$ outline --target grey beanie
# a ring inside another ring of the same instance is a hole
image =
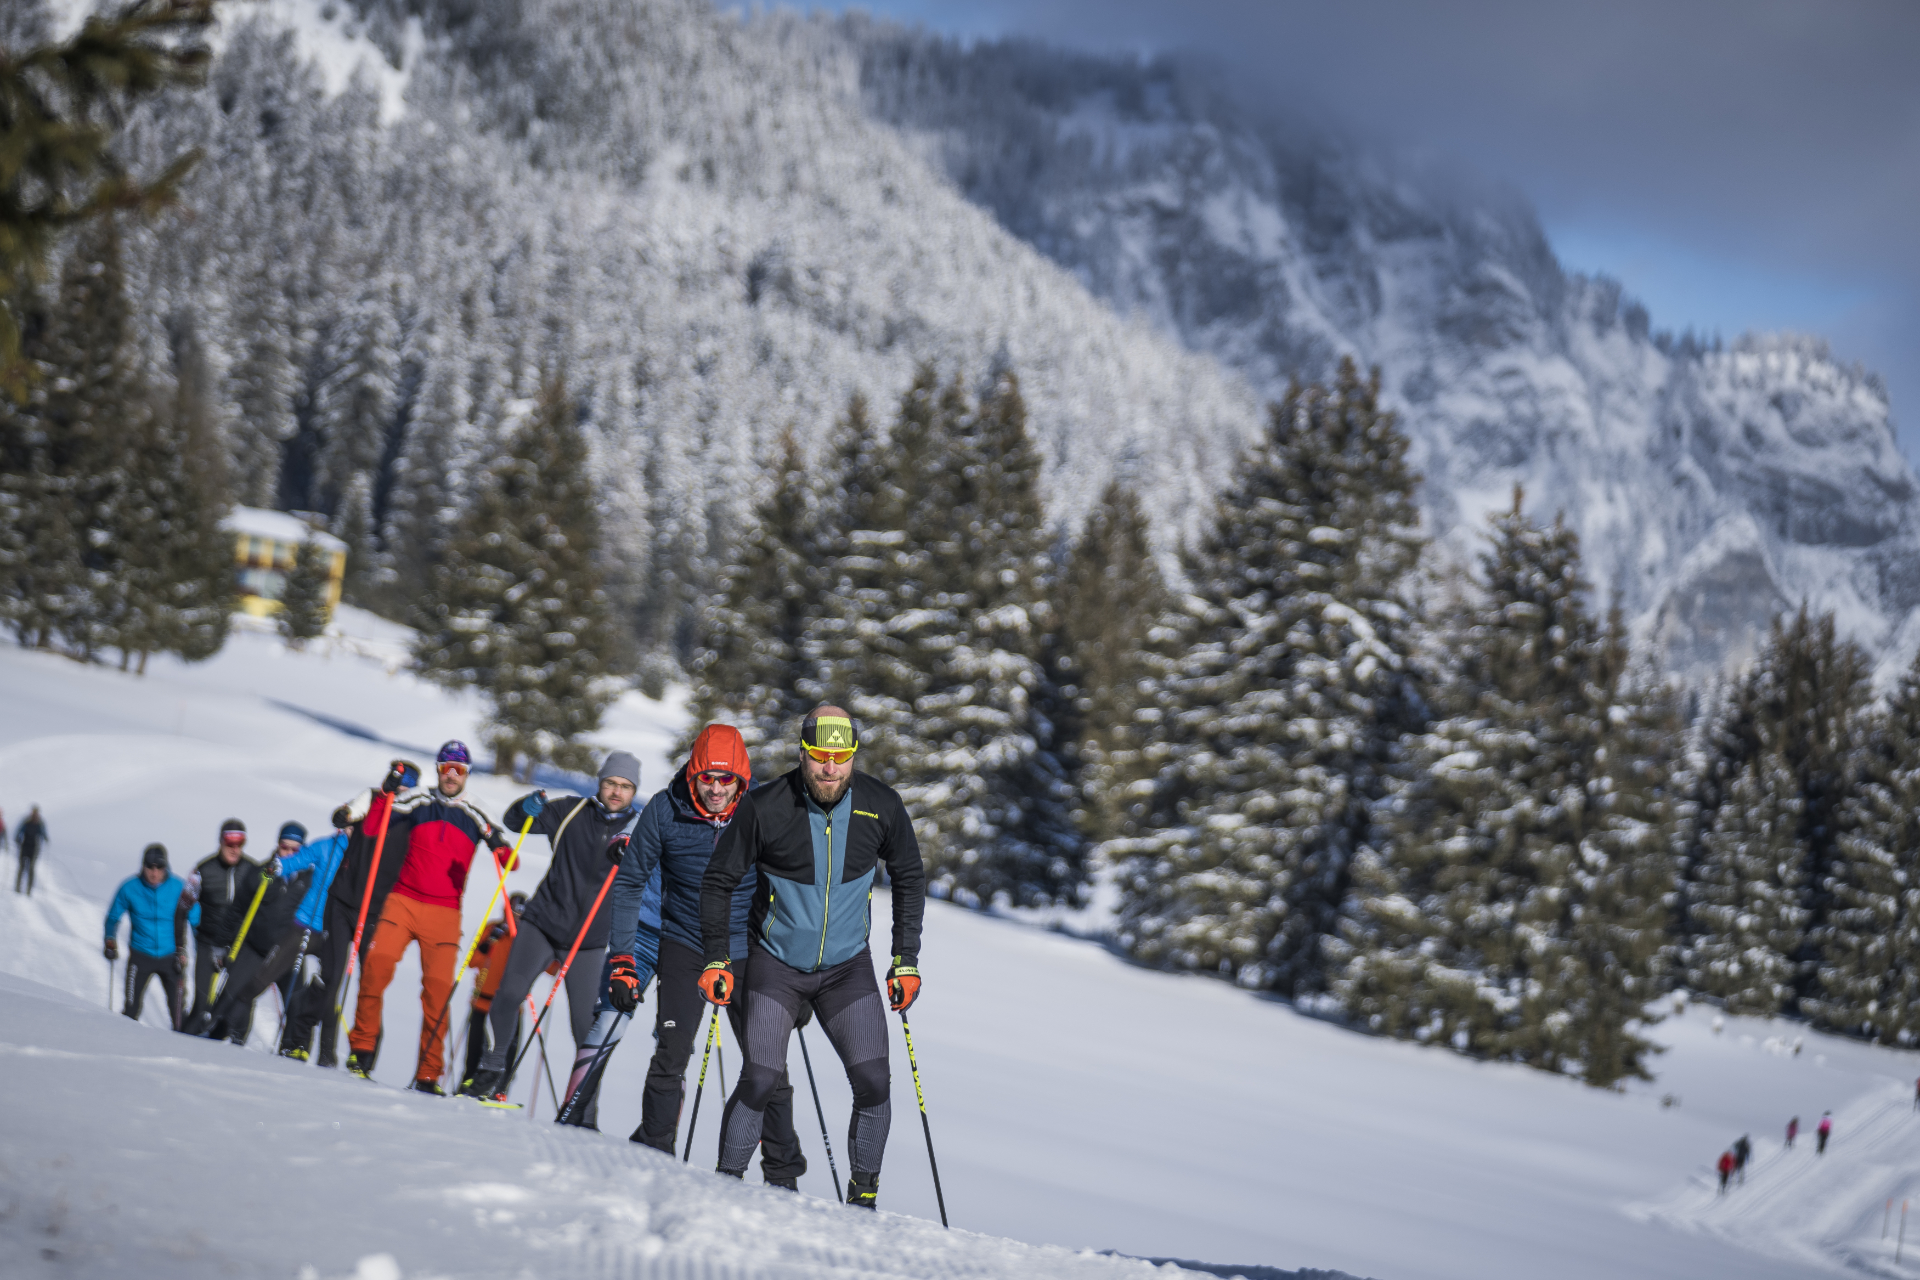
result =
[[[597,780],[603,781],[609,778],[620,778],[632,783],[637,789],[640,782],[641,773],[639,761],[632,753],[621,751],[613,751],[607,756],[598,773]]]

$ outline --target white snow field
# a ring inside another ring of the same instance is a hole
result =
[[[1384,1280],[1920,1274],[1919,1248],[1897,1269],[1880,1232],[1887,1199],[1920,1198],[1920,1116],[1911,1107],[1920,1058],[1696,1007],[1659,1025],[1658,1081],[1610,1094],[1530,1071],[1359,1035],[1219,982],[1137,969],[1095,944],[1025,923],[931,903],[922,955],[928,985],[912,1019],[954,1232],[941,1231],[903,1048],[894,1040],[895,1119],[877,1220],[835,1205],[798,1054],[793,1055],[802,1140],[813,1163],[798,1200],[712,1176],[721,1086],[710,1078],[691,1164],[678,1166],[624,1140],[636,1123],[649,1040],[643,1028],[612,1059],[597,1133],[556,1130],[541,1073],[524,1068],[515,1098],[541,1095],[531,1115],[406,1094],[420,1014],[412,955],[388,992],[380,1087],[268,1055],[277,997],[264,997],[248,1049],[172,1036],[151,990],[144,1027],[109,1014],[99,921],[112,890],[157,838],[182,872],[211,848],[221,819],[242,816],[260,853],[287,817],[320,830],[334,804],[377,779],[396,750],[425,761],[445,736],[474,737],[478,707],[405,673],[403,631],[348,610],[345,637],[292,654],[272,635],[246,630],[197,668],[156,660],[144,678],[0,646],[0,803],[10,824],[38,801],[52,835],[32,900],[0,892],[0,1257],[0,1275],[169,1276],[1147,1276],[1147,1265],[1090,1251],[1344,1272]],[[629,695],[600,738],[640,753],[647,792],[661,786],[681,707]],[[848,1089],[818,1034],[809,1038],[843,1179]],[[1709,1165],[1742,1132],[1757,1144],[1746,1185],[1718,1198]],[[496,816],[518,790],[508,779],[476,774],[473,793]],[[492,890],[481,861],[466,894],[471,928]],[[1810,1129],[1829,1108],[1838,1128],[1826,1156],[1814,1155]],[[516,887],[536,885],[547,851],[530,841]],[[552,1015],[556,1075],[569,1058],[561,996]],[[1796,1151],[1779,1149],[1791,1115],[1804,1127]],[[740,1057],[723,1032],[727,1084]]]

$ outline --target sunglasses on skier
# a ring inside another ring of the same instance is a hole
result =
[[[243,845],[246,840],[246,834],[238,832],[230,832],[222,835],[221,842],[225,844]]]
[[[703,785],[716,787],[726,785],[737,780],[737,775],[727,771],[709,771],[700,773],[697,777],[698,782]]]
[[[857,747],[844,750],[832,750],[809,746],[803,746],[803,751],[816,761],[840,764],[848,763],[856,753]]]
[[[455,762],[445,762],[438,765],[438,771],[442,776],[450,772],[460,777],[466,777],[469,772],[469,766]]]

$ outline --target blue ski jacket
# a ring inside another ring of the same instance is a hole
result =
[[[611,892],[615,953],[626,936],[634,936],[646,930],[646,895],[652,891],[654,938],[650,945],[656,958],[661,935],[697,952],[701,949],[701,886],[718,840],[728,824],[707,819],[695,809],[685,772],[681,769],[668,787],[655,794],[642,814],[632,840],[632,851],[622,865]],[[741,881],[733,895],[730,918],[734,954],[745,956],[749,933],[748,922],[755,886],[750,879]],[[641,868],[659,866],[649,881],[641,881]],[[634,922],[635,935],[623,935],[628,921]]]
[[[351,837],[348,831],[340,831],[328,837],[308,843],[294,853],[278,859],[279,875],[287,880],[311,867],[314,874],[300,905],[293,916],[296,922],[316,932],[324,932],[324,910],[330,886],[339,868]]]
[[[151,956],[172,956],[184,943],[184,935],[176,935],[175,911],[186,884],[180,877],[171,874],[158,886],[150,885],[137,873],[122,883],[112,901],[105,918],[104,938],[114,939],[122,916],[129,917],[131,925],[130,949]],[[200,913],[199,904],[195,903],[185,917],[185,924],[198,926]]]

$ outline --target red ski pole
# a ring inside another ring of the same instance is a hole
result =
[[[507,1072],[506,1079],[513,1079],[521,1062],[532,1047],[555,997],[564,983],[568,970],[581,947],[585,937],[620,868],[617,859],[610,869],[592,906],[588,912],[541,1008],[532,1032]]]
[[[335,1011],[336,1018],[342,1017],[346,990],[356,970],[364,931],[383,853],[384,844],[391,816],[395,793],[382,791],[387,803],[381,815],[367,880]]]

